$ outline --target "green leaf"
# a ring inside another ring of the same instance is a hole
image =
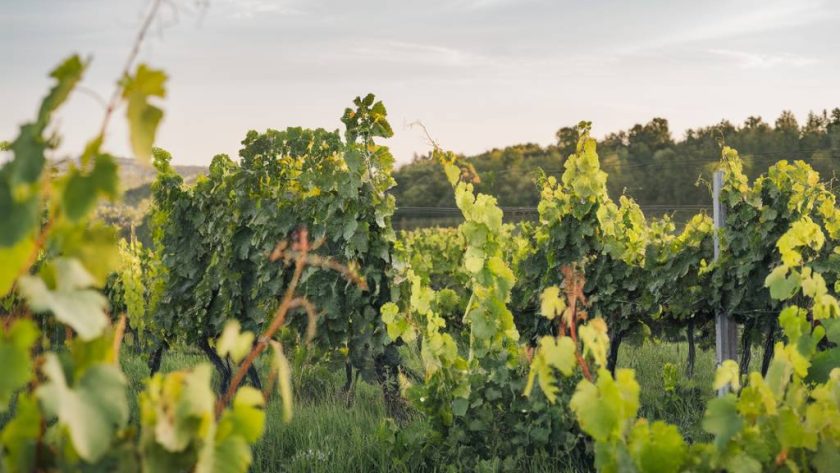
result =
[[[118,179],[116,162],[112,156],[104,154],[95,154],[94,159],[94,166],[90,173],[85,174],[77,168],[73,167],[67,172],[64,190],[62,197],[62,203],[66,216],[72,221],[76,221],[86,216],[96,202],[97,198],[104,195],[112,199],[116,198],[118,194],[117,185]]]
[[[388,335],[392,341],[397,341],[400,337],[406,342],[410,342],[416,339],[416,333],[406,318],[401,316],[399,308],[395,303],[390,303],[383,304],[380,310],[382,321],[385,324]]]
[[[830,442],[822,442],[817,452],[813,457],[812,462],[818,473],[827,473],[834,472],[840,462],[840,447]]]
[[[811,366],[808,371],[807,381],[814,383],[824,383],[829,380],[831,371],[836,368],[840,368],[840,346],[817,352],[811,360]]]
[[[34,183],[40,178],[46,159],[44,154],[47,146],[43,133],[49,124],[53,112],[65,102],[70,93],[81,79],[86,66],[77,54],[68,58],[49,74],[56,82],[41,104],[36,122],[25,125],[21,128],[20,134],[11,145],[15,158],[10,164],[9,183],[13,185]]]
[[[788,306],[780,314],[778,320],[781,327],[790,344],[795,345],[803,335],[811,333],[811,326],[807,319],[807,311],[796,306]]]
[[[11,189],[24,184],[35,184],[42,174],[46,160],[45,154],[48,145],[43,133],[47,123],[31,123],[21,126],[19,134],[11,146],[15,158],[7,165],[9,172],[5,177],[9,180],[5,183]],[[2,191],[0,191],[0,203],[3,199]]]
[[[76,224],[64,222],[55,225],[50,236],[50,245],[61,248],[63,256],[77,258],[93,278],[95,287],[103,287],[109,275],[119,267],[120,255],[117,243],[117,236],[115,228],[99,222],[88,224],[83,221]]]
[[[497,320],[492,314],[488,312],[482,307],[477,307],[469,312],[471,332],[473,336],[479,339],[491,339],[497,332]]]
[[[19,291],[27,300],[32,310],[38,312],[52,312],[56,319],[74,329],[82,340],[90,340],[99,336],[108,324],[108,318],[105,311],[108,305],[107,299],[95,290],[85,289],[93,284],[94,280],[77,259],[57,258],[48,266],[54,270],[56,285],[54,290],[49,289],[41,276],[25,276],[19,279]]]
[[[629,439],[629,449],[639,472],[667,473],[680,471],[685,459],[687,447],[683,438],[676,427],[657,420],[651,425],[644,420],[640,420],[634,426]]]
[[[261,392],[254,388],[246,386],[238,390],[231,407],[225,410],[217,426],[214,437],[211,442],[204,443],[195,472],[232,473],[245,473],[253,460],[249,443],[253,444],[261,437],[265,426],[264,400]]]
[[[825,319],[820,322],[825,328],[826,339],[832,343],[840,345],[840,319]]]
[[[11,185],[4,174],[0,173],[0,213],[3,217],[3,224],[0,228],[0,248],[12,247],[22,240],[33,235],[39,223],[39,196],[31,190],[29,195],[17,199]]]
[[[582,430],[588,434],[597,442],[605,442],[621,437],[628,422],[635,419],[639,405],[639,386],[635,379],[633,371],[626,369],[620,369],[616,371],[615,381],[607,370],[601,369],[598,374],[597,385],[584,379],[578,385],[569,405],[576,416]]]
[[[93,463],[103,456],[112,445],[112,440],[117,429],[124,427],[128,420],[129,408],[126,396],[127,381],[116,366],[108,364],[95,365],[86,370],[73,387],[68,386],[62,367],[56,355],[48,352],[42,370],[48,381],[37,389],[36,394],[48,415],[57,416],[60,424],[66,427],[75,450],[82,459]]]
[[[783,265],[777,267],[766,277],[764,285],[770,289],[770,294],[773,299],[782,300],[786,300],[790,298],[796,293],[800,286],[800,280],[799,273],[792,270],[790,276],[786,276],[789,268]]]
[[[21,240],[9,247],[0,246],[0,259],[3,263],[0,267],[0,298],[4,297],[11,289],[18,276],[26,269],[35,248],[35,242],[34,237],[30,236]]]
[[[246,473],[252,460],[251,450],[245,440],[239,436],[232,436],[218,442],[208,443],[206,448],[209,453],[202,456],[195,469],[195,473]]]
[[[147,163],[149,162],[157,128],[163,116],[163,111],[149,102],[149,97],[166,97],[165,83],[167,78],[163,71],[152,69],[141,63],[138,67],[134,76],[127,76],[123,83],[123,97],[127,102],[126,114],[129,125],[131,146],[136,157]]]
[[[806,447],[813,450],[816,445],[817,441],[817,432],[807,429],[803,423],[799,415],[788,406],[784,406],[778,413],[775,428],[775,435],[779,442],[783,450]]]
[[[548,365],[558,370],[566,376],[571,376],[577,362],[575,354],[575,345],[570,337],[562,337],[556,338],[547,336],[540,339],[539,352],[545,359]]]
[[[28,395],[20,395],[17,400],[14,417],[5,425],[0,434],[0,443],[3,453],[0,457],[0,461],[4,471],[17,472],[23,472],[34,471],[34,465],[37,441],[40,434],[41,424],[41,417],[36,400]]]
[[[462,398],[456,398],[452,403],[452,412],[455,416],[462,417],[466,414],[469,406],[469,400]]]
[[[736,401],[737,399],[733,394],[729,393],[723,397],[716,398],[709,401],[702,423],[703,429],[715,436],[714,444],[719,451],[723,450],[731,439],[742,429],[743,421],[737,411]]]
[[[728,471],[740,473],[759,473],[763,471],[761,463],[745,452],[738,452],[733,455],[725,459],[725,471]]]
[[[249,443],[256,443],[262,435],[265,427],[265,399],[260,391],[250,386],[245,386],[238,389],[231,408],[224,414],[217,433],[217,437],[223,437],[226,435],[239,435],[245,438]],[[224,422],[225,419],[230,419],[231,423],[230,428],[230,432],[226,432]]]
[[[203,363],[188,371],[178,371],[164,375],[158,374],[149,381],[147,388],[140,398],[144,436],[144,446],[149,456],[156,451],[156,445],[169,453],[183,453],[191,444],[203,441],[208,434],[208,426],[213,423],[215,398],[211,385],[212,369],[209,364]],[[160,458],[167,458],[164,454]]]
[[[11,322],[8,328],[4,328],[5,323],[0,323],[0,363],[3,373],[0,377],[0,413],[5,412],[13,394],[18,390],[24,387],[32,378],[32,371],[31,350],[38,337],[38,329],[32,321],[25,319],[19,319]]]
[[[550,403],[555,403],[559,389],[552,369],[560,370],[566,377],[571,375],[577,362],[575,354],[575,343],[568,337],[561,337],[543,336],[540,341],[537,351],[531,363],[528,380],[524,392],[524,396],[530,396],[535,379],[539,381],[540,388]]]
[[[42,102],[38,115],[38,121],[42,123],[48,122],[51,113],[60,107],[66,100],[76,85],[81,79],[87,65],[78,55],[73,55],[66,59],[50,73],[50,77],[56,80],[56,83]]]

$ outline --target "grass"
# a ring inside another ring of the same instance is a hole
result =
[[[434,471],[445,469],[447,465],[417,465],[394,467],[390,458],[386,410],[379,387],[360,380],[351,403],[342,391],[345,376],[340,370],[331,371],[321,368],[299,378],[301,390],[313,394],[297,402],[291,422],[283,423],[279,402],[275,399],[267,405],[267,430],[255,449],[253,472],[377,472],[415,470]],[[714,373],[714,351],[697,349],[694,379],[685,379],[684,370],[687,348],[686,343],[645,343],[638,346],[623,344],[619,357],[619,367],[634,368],[641,387],[641,415],[652,420],[659,419],[675,424],[688,439],[699,440],[708,438],[700,426],[706,402],[714,395],[711,387]],[[206,360],[200,353],[176,351],[164,355],[162,367],[163,372],[190,367]],[[128,354],[122,358],[123,368],[131,381],[131,388],[135,393],[143,388],[141,381],[149,371],[139,357]],[[678,386],[675,392],[666,392],[663,371],[666,362],[677,366]],[[535,462],[532,471],[554,471]],[[410,363],[417,363],[412,354],[407,353]],[[754,365],[760,356],[753,356]],[[131,411],[137,413],[136,404]]]
[[[624,344],[620,349],[618,366],[635,369],[636,378],[640,385],[640,416],[653,420],[662,420],[677,426],[688,441],[710,440],[710,436],[702,430],[701,423],[706,404],[715,394],[712,388],[715,370],[715,350],[697,350],[694,375],[691,379],[686,378],[685,371],[688,348],[687,343],[656,343],[648,341],[639,346]],[[677,388],[673,393],[666,392],[663,372],[666,363],[676,364],[678,380]],[[760,370],[761,351],[754,347],[750,365],[750,371]]]
[[[255,449],[253,472],[362,472],[391,471],[388,450],[377,437],[383,432],[386,411],[379,388],[361,381],[355,389],[353,403],[342,392],[344,373],[319,371],[319,375],[326,376],[326,380],[304,380],[304,383],[316,384],[315,388],[309,387],[308,391],[325,391],[313,400],[302,399],[295,403],[293,419],[288,424],[282,421],[281,405],[275,396],[267,407],[267,426],[263,437]],[[138,412],[136,403],[137,393],[143,390],[142,380],[148,376],[148,369],[141,357],[125,352],[121,358],[123,369],[130,381],[130,397],[132,416]],[[207,361],[202,354],[195,352],[174,351],[165,354],[160,371],[165,372],[188,368]]]

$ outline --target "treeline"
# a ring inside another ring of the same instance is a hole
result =
[[[747,176],[753,179],[778,160],[805,160],[826,179],[832,179],[840,169],[840,108],[809,114],[801,125],[792,112],[784,111],[772,124],[752,115],[740,125],[725,120],[715,125],[687,130],[682,140],[675,140],[667,119],[659,118],[605,136],[599,143],[602,167],[610,176],[608,191],[613,200],[625,194],[633,197],[648,215],[674,214],[675,221],[681,222],[698,211],[690,206],[710,206],[709,182],[713,165],[718,162],[723,143],[739,150],[743,159]],[[466,158],[474,167],[481,179],[476,185],[477,191],[495,195],[502,207],[535,207],[539,201],[539,191],[535,183],[538,167],[550,175],[561,175],[565,160],[573,153],[579,136],[576,125],[558,129],[555,143],[546,147],[531,143],[509,146]],[[454,207],[454,202],[442,169],[426,156],[419,156],[395,172],[397,187],[393,190],[399,210],[396,218],[403,222],[432,223],[445,220],[439,213],[415,207]]]

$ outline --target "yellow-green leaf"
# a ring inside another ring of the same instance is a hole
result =
[[[284,354],[282,345],[278,342],[272,340],[271,343],[274,354],[274,367],[277,371],[278,379],[278,387],[283,407],[283,417],[285,422],[289,422],[292,418],[293,412],[293,391],[291,379],[291,369],[288,360]]]
[[[99,336],[108,324],[108,318],[104,311],[108,305],[107,299],[97,291],[89,288],[95,281],[78,260],[70,258],[56,258],[48,268],[53,268],[56,288],[50,289],[40,276],[25,276],[19,279],[19,291],[26,299],[31,309],[37,312],[52,312],[57,320],[72,327],[82,340],[90,340]]]
[[[150,97],[164,98],[166,93],[165,84],[167,77],[163,71],[151,69],[142,63],[137,69],[135,75],[126,77],[123,84],[123,97],[127,102],[126,114],[129,126],[131,146],[135,156],[147,163],[149,162],[157,128],[163,116],[163,111],[149,102]]]
[[[733,360],[724,360],[722,364],[717,368],[713,385],[714,390],[718,390],[726,386],[731,386],[732,390],[737,392],[740,388],[739,369],[738,363]]]
[[[255,337],[254,333],[247,331],[243,333],[240,330],[240,323],[236,320],[231,320],[226,323],[222,333],[216,343],[216,349],[218,354],[222,357],[229,356],[237,364],[246,357],[252,348]]]
[[[562,314],[566,307],[565,301],[560,294],[560,289],[556,286],[550,286],[543,291],[540,297],[541,305],[540,314],[551,320]]]

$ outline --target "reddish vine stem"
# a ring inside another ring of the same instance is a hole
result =
[[[582,288],[579,275],[569,266],[564,266],[562,270],[566,284],[566,295],[569,302],[569,318],[568,322],[569,328],[569,333],[574,343],[575,349],[575,355],[584,377],[592,383],[593,379],[589,367],[581,353],[579,347],[576,329],[576,320],[578,316],[577,307],[577,302],[579,298],[585,304],[585,299],[582,293]]]
[[[289,285],[286,290],[281,303],[276,312],[271,324],[263,333],[237,370],[223,397],[218,400],[216,407],[216,417],[220,416],[225,407],[229,404],[239,386],[257,357],[263,352],[278,329],[284,324],[288,311],[296,307],[304,305],[304,298],[295,298],[294,294],[305,266],[309,249],[308,236],[307,230],[302,230],[299,237],[295,266],[293,275]]]
[[[104,115],[99,134],[102,138],[104,143],[106,130],[111,117],[118,103],[123,87],[123,80],[128,75],[135,60],[139,53],[141,44],[142,44],[154,18],[156,17],[158,10],[162,3],[162,0],[152,0],[149,10],[143,21],[135,39],[128,57],[120,75],[120,79],[107,104]]]

